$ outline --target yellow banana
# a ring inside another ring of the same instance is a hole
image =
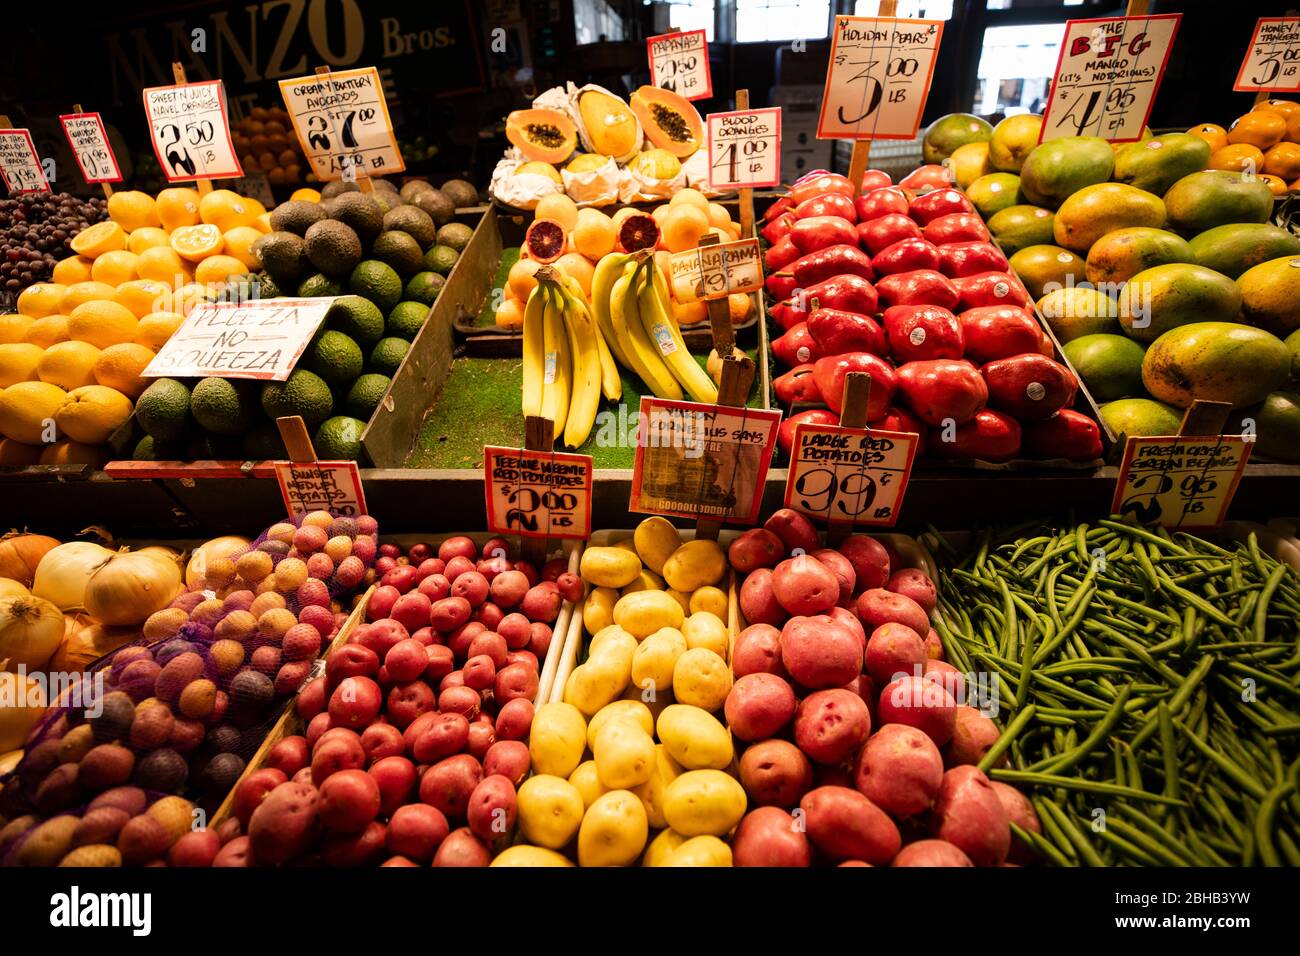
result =
[[[567,419],[563,434],[565,446],[574,449],[580,447],[587,439],[594,424],[601,397],[602,373],[598,343],[599,334],[581,296],[569,294],[564,297],[563,316],[572,358],[573,380]]]
[[[542,386],[544,371],[544,342],[543,313],[548,293],[539,282],[530,293],[524,312],[523,335],[523,363],[522,412],[525,417],[541,415],[542,403]]]
[[[687,348],[678,324],[669,307],[667,280],[652,259],[647,266],[646,280],[639,289],[640,316],[650,339],[658,348],[669,368],[685,390],[695,401],[708,404],[717,404],[718,388],[705,370],[701,368]]]
[[[565,428],[570,400],[572,368],[568,336],[564,326],[562,291],[555,283],[540,282],[550,286],[543,314],[544,342],[544,365],[542,383],[542,400],[541,415],[553,421],[553,434],[560,435]]]
[[[595,321],[593,311],[588,305],[587,298],[581,287],[574,278],[565,274],[564,284],[576,306],[586,312],[591,322],[597,345],[601,376],[601,390],[605,397],[616,402],[622,396],[622,385],[618,370],[603,331]]]
[[[592,281],[591,312],[597,327],[614,357],[622,366],[635,371],[635,367],[625,352],[621,343],[615,335],[611,317],[611,291],[615,281],[623,274],[626,264],[630,258],[628,254],[612,252],[601,258],[595,269]]]
[[[610,314],[616,337],[631,361],[634,370],[656,397],[680,400],[684,395],[676,379],[660,357],[658,350],[650,340],[641,321],[635,283],[640,279],[640,270],[636,262],[628,262],[622,276],[615,282],[611,292]]]

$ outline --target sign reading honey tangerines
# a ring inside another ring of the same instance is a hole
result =
[[[51,188],[45,175],[28,129],[11,129],[0,129],[0,174],[10,195],[50,192]]]
[[[167,377],[184,378],[212,376],[277,381],[287,380],[334,301],[333,297],[282,299],[242,302],[200,302],[193,306],[182,323],[141,374],[145,377]]]
[[[293,518],[313,511],[324,510],[339,516],[350,517],[367,514],[364,492],[357,463],[353,461],[316,461],[304,462],[278,461],[274,463],[276,476],[288,514]]]
[[[144,104],[156,157],[169,183],[241,177],[243,171],[232,145],[224,87],[220,79],[203,82],[148,88],[143,91]]]
[[[707,114],[707,149],[709,162],[708,179],[710,187],[716,190],[773,187],[780,183],[781,125],[781,109],[773,108]]]
[[[492,446],[484,446],[484,472],[488,531],[498,534],[518,534],[524,537],[545,538],[586,538],[590,536],[591,522],[593,459],[589,456],[547,451],[534,451]]]
[[[653,85],[676,93],[689,100],[703,99],[712,97],[711,76],[709,64],[706,31],[700,30],[672,33],[651,37],[647,41],[650,74]]]
[[[785,493],[785,506],[833,524],[893,526],[897,521],[917,450],[918,435],[909,433],[802,423],[796,426]]]
[[[1180,13],[1133,17],[1068,20],[1040,131],[1039,142],[1070,136],[1095,136],[1114,142],[1131,142],[1142,138],[1181,18]]]
[[[872,17],[836,16],[824,95],[817,133],[818,138],[862,140],[916,138],[927,98],[943,30],[943,21]]]
[[[1241,435],[1208,437],[1133,437],[1128,439],[1111,508],[1111,514],[1132,515],[1144,523],[1184,529],[1217,527],[1224,519],[1250,454],[1251,444]]]
[[[89,184],[122,182],[122,177],[99,112],[60,115],[59,119],[85,181]]]
[[[280,89],[300,143],[317,177],[323,180],[355,180],[358,175],[377,177],[402,172],[405,167],[394,133],[381,80],[375,67],[324,73],[280,81]]]
[[[1292,93],[1300,92],[1300,18],[1263,18],[1258,21],[1249,47],[1233,87],[1234,91],[1251,92]]]
[[[747,293],[761,290],[764,281],[758,239],[747,239],[728,243],[719,243],[702,246],[672,255],[669,269],[674,297],[680,302],[723,298],[733,293]]]

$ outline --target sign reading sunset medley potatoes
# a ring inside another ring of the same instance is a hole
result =
[[[1249,47],[1233,87],[1234,91],[1251,92],[1290,93],[1300,92],[1300,18],[1263,18],[1258,21]]]
[[[59,118],[84,179],[88,184],[121,182],[123,178],[107,136],[100,114],[94,112],[62,115]]]
[[[707,114],[707,149],[709,160],[708,184],[715,190],[773,187],[780,183],[781,129],[781,109],[773,108]]]
[[[0,174],[10,195],[51,191],[37,155],[29,130],[25,129],[1,129],[0,134]]]
[[[353,461],[320,461],[302,462],[276,461],[274,467],[288,514],[295,517],[319,510],[325,510],[339,516],[350,517],[367,514],[364,493],[357,463]]]
[[[918,438],[916,434],[803,423],[796,426],[786,487],[785,506],[834,524],[892,526],[896,523],[915,457]]]
[[[865,140],[916,138],[928,94],[943,28],[942,21],[917,20],[876,17],[836,16],[817,138]]]
[[[1136,437],[1128,438],[1111,509],[1113,514],[1132,515],[1142,522],[1172,528],[1214,528],[1222,523],[1250,454],[1251,445],[1241,435],[1204,437]]]
[[[712,92],[706,33],[704,29],[674,33],[651,37],[647,41],[650,74],[653,85],[676,93],[689,100],[711,98]]]
[[[593,460],[590,456],[544,451],[529,451],[487,445],[484,449],[484,470],[488,530],[493,533],[543,538],[585,538],[590,537]]]
[[[232,145],[224,89],[221,80],[149,88],[143,91],[144,103],[156,157],[169,183],[241,177],[244,173]]]
[[[371,67],[327,73],[280,81],[281,91],[300,143],[316,174],[322,180],[353,180],[359,175],[377,177],[402,172],[405,168],[394,134],[378,69]]]

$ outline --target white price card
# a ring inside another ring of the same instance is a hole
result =
[[[729,294],[755,292],[762,288],[764,279],[758,239],[743,239],[734,242],[705,245],[672,255],[670,262],[671,285],[675,298],[680,302],[723,298]]]
[[[51,192],[50,186],[37,155],[29,129],[0,129],[0,174],[3,178],[5,186],[11,196],[29,193]]]
[[[315,298],[281,298],[243,302],[200,302],[191,309],[182,324],[163,346],[141,374],[146,377],[170,377],[183,378],[213,376],[279,381],[287,379],[334,301],[333,297]]]
[[[1249,92],[1291,93],[1300,92],[1300,18],[1263,18],[1258,21],[1249,47],[1233,87],[1234,91]]]
[[[780,183],[781,123],[781,108],[771,108],[707,114],[707,152],[709,160],[708,182],[714,190],[773,187]]]
[[[1222,524],[1250,454],[1251,444],[1242,435],[1203,437],[1133,437],[1128,439],[1111,508],[1113,514],[1132,515],[1142,522],[1172,528],[1212,528]]]
[[[99,112],[60,115],[59,119],[85,181],[89,184],[122,182],[123,178]]]
[[[492,446],[484,446],[484,472],[488,531],[498,534],[518,534],[524,537],[547,538],[584,538],[590,537],[593,476],[593,460],[591,456],[545,451],[534,451]]]
[[[709,65],[706,30],[700,30],[672,33],[651,37],[647,41],[650,74],[653,85],[679,94],[688,100],[704,99],[712,96],[711,77]]]
[[[364,492],[357,463],[353,461],[318,461],[304,462],[276,461],[274,467],[286,509],[290,516],[300,516],[312,511],[325,510],[343,518],[367,514]]]
[[[1135,17],[1117,17],[1068,21],[1040,130],[1040,141],[1069,136],[1095,136],[1114,142],[1131,142],[1141,140],[1181,19],[1180,13]]]
[[[917,450],[918,434],[804,423],[796,426],[785,493],[785,506],[833,524],[893,526],[897,521]]]
[[[880,17],[836,16],[817,138],[862,140],[915,138],[929,92],[944,22]]]
[[[371,67],[325,73],[280,81],[280,88],[300,143],[316,174],[322,180],[353,180],[359,175],[378,177],[402,172],[405,168],[392,126],[382,85],[377,69]]]
[[[243,171],[232,145],[224,87],[220,79],[204,82],[149,88],[142,92],[155,153],[164,175],[169,183],[241,177]]]

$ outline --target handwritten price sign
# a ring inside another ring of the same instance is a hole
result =
[[[650,37],[647,42],[651,80],[655,86],[675,92],[689,100],[703,99],[712,97],[711,76],[709,66],[706,32],[702,29]]]
[[[321,180],[354,180],[359,172],[372,178],[401,172],[406,168],[395,138],[378,69],[371,67],[322,74],[280,81],[280,88],[303,150]]]
[[[0,133],[0,174],[10,195],[46,192],[51,191],[28,129],[2,129]]]
[[[796,426],[785,496],[785,506],[833,524],[893,526],[897,521],[917,449],[918,436],[910,433],[856,429],[804,423]]]
[[[484,450],[485,488],[489,531],[500,534],[518,534],[524,537],[549,538],[585,538],[590,537],[593,459],[589,456],[486,446]]]
[[[670,261],[670,274],[674,295],[679,302],[718,299],[733,293],[746,293],[758,291],[763,285],[762,263],[757,238],[703,246],[674,254]]]
[[[357,463],[352,461],[327,461],[297,462],[279,461],[274,463],[276,475],[289,516],[297,516],[321,509],[339,516],[350,517],[367,514],[364,493]]]
[[[142,92],[156,157],[169,183],[241,177],[243,172],[231,142],[224,88],[220,79],[206,82],[149,88]]]
[[[89,184],[121,182],[123,178],[107,136],[100,114],[93,112],[61,115],[59,119],[84,179]]]
[[[884,139],[915,139],[928,94],[943,29],[942,21],[917,20],[876,17],[836,16],[817,138],[865,140]]]
[[[1112,513],[1124,515],[1131,514],[1143,523],[1163,525],[1168,528],[1213,528],[1222,523],[1250,454],[1251,444],[1238,435],[1204,438],[1172,437],[1136,437],[1128,439],[1111,508]]]
[[[1148,120],[1182,14],[1163,14],[1143,17],[1119,17],[1068,21],[1040,132],[1040,142],[1065,136],[1096,136],[1115,142],[1139,141]]]
[[[707,148],[709,160],[708,182],[714,190],[775,187],[780,181],[781,125],[781,109],[773,108],[709,114],[707,118]]]
[[[1300,92],[1300,18],[1262,18],[1257,23],[1253,37],[1233,87],[1234,91],[1252,92],[1291,93]]]

